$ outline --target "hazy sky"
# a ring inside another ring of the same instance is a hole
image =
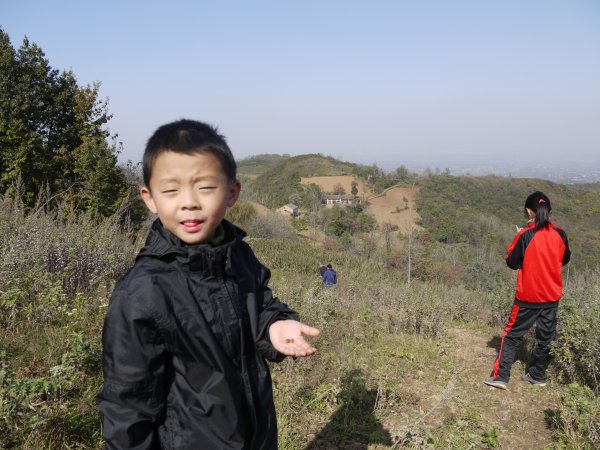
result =
[[[529,0],[297,1],[94,1],[0,0],[0,25],[18,48],[25,35],[43,49],[53,68],[73,71],[80,85],[101,81],[100,97],[109,99],[109,110],[114,116],[108,127],[125,144],[121,160],[140,161],[146,140],[157,126],[186,116],[220,126],[237,158],[259,153],[321,153],[354,162],[376,163],[385,168],[421,163],[444,167],[453,162],[531,163],[572,161],[598,163],[600,151],[600,0]]]

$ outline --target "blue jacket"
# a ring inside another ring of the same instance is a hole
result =
[[[329,268],[324,272],[323,276],[323,280],[326,285],[333,285],[337,283],[337,275],[336,271],[330,268]]]

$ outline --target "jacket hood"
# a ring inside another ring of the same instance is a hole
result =
[[[239,244],[247,235],[244,231],[226,220],[221,223],[225,232],[225,238],[222,244],[214,246],[209,243],[204,243],[192,245],[187,244],[164,228],[160,220],[156,219],[152,225],[144,246],[137,255],[136,261],[142,258],[156,258],[168,262],[176,260],[182,265],[192,271],[203,271],[213,274],[229,269],[231,248]]]

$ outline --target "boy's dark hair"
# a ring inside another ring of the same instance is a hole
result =
[[[143,157],[143,181],[148,190],[153,167],[153,163],[157,156],[166,151],[187,154],[210,152],[218,158],[230,182],[233,183],[236,179],[236,172],[237,168],[235,160],[227,144],[224,136],[219,133],[217,128],[202,122],[185,119],[166,124],[158,128],[148,140]]]
[[[536,191],[527,197],[524,208],[528,208],[537,214],[535,218],[536,230],[548,227],[550,223],[549,213],[552,210],[550,200],[542,191]]]
[[[327,267],[327,268],[332,269],[332,264],[328,264]]]

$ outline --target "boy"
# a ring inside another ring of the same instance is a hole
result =
[[[189,120],[181,120],[160,127],[148,141],[143,158],[144,186],[140,193],[148,209],[158,216],[132,269],[115,287],[107,313],[103,333],[103,360],[104,382],[98,397],[99,408],[104,417],[104,435],[108,448],[225,449],[277,449],[277,434],[271,380],[266,360],[279,362],[286,356],[300,357],[312,355],[316,350],[302,336],[317,336],[319,331],[299,322],[296,314],[273,296],[267,285],[271,272],[260,263],[243,239],[245,233],[224,219],[226,208],[234,205],[240,193],[240,184],[236,179],[236,164],[223,136],[209,125]]]
[[[332,286],[336,284],[337,282],[337,274],[335,270],[333,269],[331,264],[328,264],[325,271],[323,275],[323,280],[326,286]]]

